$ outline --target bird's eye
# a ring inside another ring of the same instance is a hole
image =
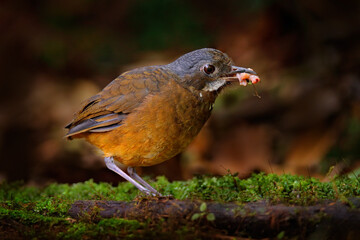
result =
[[[210,74],[214,72],[215,70],[215,66],[209,64],[205,64],[207,65],[203,66],[203,70],[206,74]]]

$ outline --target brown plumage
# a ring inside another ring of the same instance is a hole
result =
[[[214,49],[201,49],[184,55],[168,65],[152,66],[135,69],[122,74],[108,85],[101,92],[87,100],[75,115],[73,121],[66,127],[70,130],[66,136],[70,139],[75,138],[84,138],[104,152],[106,162],[109,168],[126,178],[125,173],[113,168],[112,158],[130,167],[130,174],[144,189],[133,182],[142,192],[160,194],[141,180],[132,167],[141,166],[149,166],[160,163],[171,158],[184,150],[198,133],[210,115],[213,104],[219,91],[239,73],[257,74],[251,70],[232,66],[232,61],[226,54]]]

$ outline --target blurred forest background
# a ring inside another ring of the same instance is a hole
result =
[[[96,93],[122,72],[140,66],[168,63],[184,53],[203,47],[214,47],[227,53],[237,65],[252,68],[259,73],[262,82],[256,86],[261,98],[254,97],[255,90],[252,86],[231,88],[223,92],[217,101],[211,118],[198,137],[184,153],[169,161],[157,166],[141,169],[143,175],[166,175],[170,180],[186,179],[198,174],[225,174],[229,170],[233,173],[238,172],[240,177],[247,177],[253,172],[293,173],[325,179],[334,174],[348,174],[360,169],[360,1],[343,1],[326,0],[310,1],[251,0],[213,1],[147,0],[104,1],[82,0],[39,0],[29,1],[3,0],[0,5],[0,90],[0,181],[24,180],[30,184],[43,184],[51,181],[64,182],[74,182],[88,180],[118,182],[122,178],[106,169],[100,152],[82,140],[67,141],[63,136],[66,132],[64,127],[70,120],[82,101]],[[327,174],[333,165],[333,172]]]

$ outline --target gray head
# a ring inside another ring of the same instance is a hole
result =
[[[233,66],[233,61],[224,53],[216,49],[208,48],[203,48],[188,53],[180,57],[170,64],[166,65],[169,68],[179,76],[178,82],[188,87],[191,86],[198,90],[209,91],[216,91],[227,83],[231,78],[230,77],[234,76],[238,73],[244,72],[252,74],[257,74],[250,69]]]

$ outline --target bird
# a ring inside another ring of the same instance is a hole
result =
[[[118,174],[131,183],[142,192],[148,195],[162,196],[159,192],[139,176],[136,172],[135,167],[143,167],[155,165],[170,159],[185,150],[199,132],[210,116],[216,98],[222,89],[238,80],[242,86],[251,83],[256,84],[260,79],[252,69],[234,66],[232,59],[225,53],[213,48],[203,48],[184,54],[169,64],[161,65],[140,67],[123,73],[112,81],[101,91],[97,94],[84,101],[79,110],[75,113],[72,122],[66,126],[68,133],[64,136],[68,139],[83,138],[103,151],[106,167]],[[115,161],[127,166],[127,174],[116,165]]]

